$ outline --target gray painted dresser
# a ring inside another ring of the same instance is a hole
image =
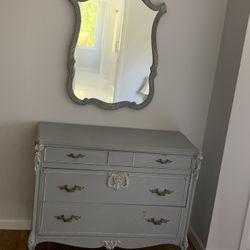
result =
[[[187,234],[193,197],[201,160],[201,156],[196,148],[179,132],[174,132],[134,129],[76,125],[53,123],[39,123],[35,157],[35,171],[36,175],[32,231],[29,238],[29,249],[33,250],[39,242],[55,242],[75,246],[90,248],[106,247],[108,250],[116,247],[127,248],[137,248],[162,244],[172,244],[179,245],[182,250],[187,248]]]

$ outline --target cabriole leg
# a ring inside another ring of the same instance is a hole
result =
[[[182,242],[180,246],[181,250],[187,250],[189,245],[188,242],[188,240],[187,235]]]
[[[31,250],[35,250],[35,245],[36,247],[35,241],[34,234],[31,232],[29,236],[28,243],[28,249]]]

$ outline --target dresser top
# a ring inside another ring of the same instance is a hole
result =
[[[179,132],[173,131],[167,131],[153,130],[139,129],[125,128],[109,127],[86,125],[80,125],[56,123],[41,122],[38,126],[38,142],[45,145],[73,146],[78,147],[85,147],[95,149],[101,149],[133,151],[159,153],[183,154],[190,155],[198,153],[198,149],[194,147],[188,139],[184,135]]]

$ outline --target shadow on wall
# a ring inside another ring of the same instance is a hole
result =
[[[32,203],[34,180],[33,160],[34,156],[34,142],[36,130],[36,123],[32,122],[8,122],[0,125],[0,137],[2,142],[7,142],[1,144],[0,156],[1,160],[0,173],[0,181],[1,185],[0,194],[0,220],[8,220],[8,218],[12,220],[19,219],[17,220],[24,219],[22,220],[30,219],[32,211]]]

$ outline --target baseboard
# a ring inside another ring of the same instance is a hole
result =
[[[204,250],[206,249],[203,243],[197,234],[191,226],[190,226],[188,235],[196,250]]]
[[[0,220],[0,229],[7,230],[30,230],[31,228],[31,220]]]

